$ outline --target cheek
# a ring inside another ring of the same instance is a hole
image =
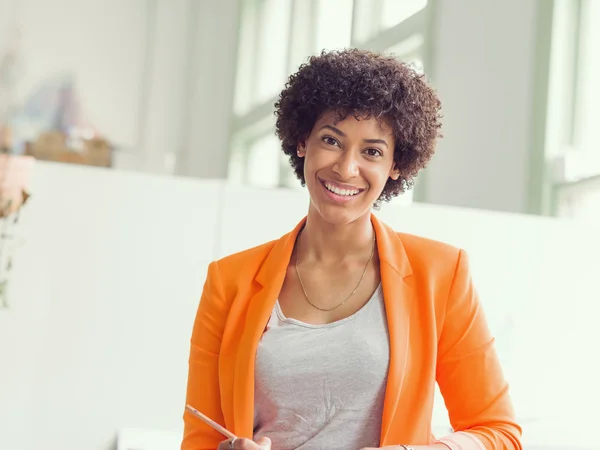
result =
[[[303,159],[303,169],[305,176],[305,177],[308,181],[309,175],[313,169],[312,166],[312,158],[305,156]]]
[[[331,161],[328,161],[327,154],[316,147],[308,151],[304,159],[304,168],[305,174],[314,173],[325,167],[331,166]]]
[[[378,190],[382,190],[387,182],[389,177],[387,171],[382,171],[380,167],[369,171],[366,175],[372,187]]]

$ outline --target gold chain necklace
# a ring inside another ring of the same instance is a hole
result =
[[[375,249],[375,234],[374,232],[373,240],[372,251],[370,256],[366,264],[359,280],[353,291],[339,304],[333,308],[327,309],[322,308],[314,304],[309,298],[306,291],[304,284],[300,275],[298,267],[299,257],[299,252],[297,248],[297,251],[295,267],[297,275],[299,281],[305,297],[308,303],[315,308],[321,311],[325,312],[329,312],[334,310],[342,306],[349,299],[354,295],[361,283],[366,273],[368,267],[374,255]]]

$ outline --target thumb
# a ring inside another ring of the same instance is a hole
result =
[[[260,437],[256,443],[262,448],[260,449],[269,450],[271,449],[271,440],[267,437],[261,437],[261,439]]]

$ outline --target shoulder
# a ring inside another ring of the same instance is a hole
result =
[[[444,242],[404,233],[398,233],[410,265],[415,285],[419,288],[421,305],[429,305],[434,308],[437,322],[437,329],[442,330],[445,316],[450,303],[463,305],[458,309],[466,314],[473,310],[478,300],[473,293],[471,276],[467,253],[462,249]]]
[[[442,277],[444,278],[448,277],[452,278],[461,259],[466,261],[466,256],[464,250],[447,243],[424,237],[401,232],[397,234],[403,246],[409,261],[414,272],[430,276]]]
[[[421,257],[429,259],[433,258],[437,259],[452,260],[456,261],[461,250],[453,245],[440,241],[416,235],[400,232],[396,232],[401,241],[409,257]]]
[[[226,283],[235,279],[246,278],[244,276],[253,277],[258,271],[278,240],[275,240],[238,252],[231,254],[212,263],[217,266],[222,279]]]

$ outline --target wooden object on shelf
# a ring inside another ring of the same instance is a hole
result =
[[[86,139],[81,141],[81,149],[72,149],[68,144],[67,138],[62,132],[56,131],[52,131],[41,134],[35,142],[28,143],[26,147],[26,154],[34,157],[39,160],[59,162],[105,167],[111,167],[112,163],[112,147],[106,140],[99,138]]]

